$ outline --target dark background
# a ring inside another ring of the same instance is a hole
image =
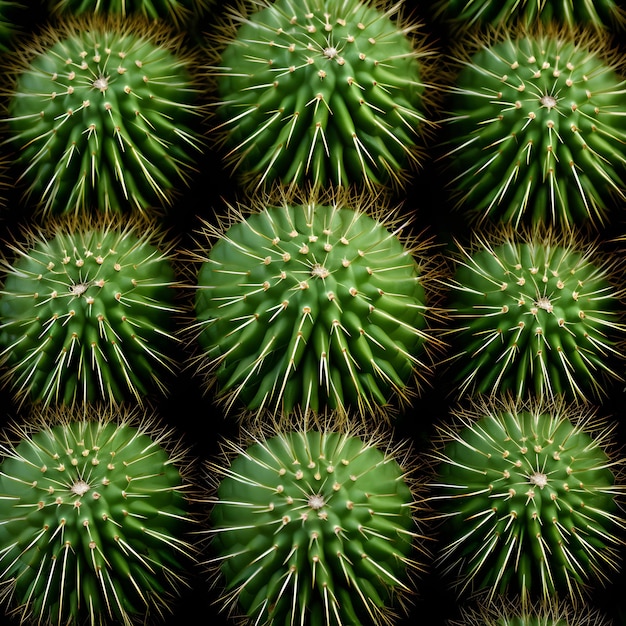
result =
[[[175,428],[178,435],[190,448],[190,453],[202,462],[215,458],[221,438],[237,436],[237,425],[232,418],[225,418],[202,390],[201,381],[186,371],[172,381],[169,397],[156,399],[155,410],[162,422]],[[175,206],[164,217],[164,222],[179,239],[181,248],[193,247],[193,233],[200,226],[199,218],[209,219],[224,210],[226,201],[235,202],[242,198],[237,181],[223,164],[219,151],[213,148],[210,135],[204,159],[198,163],[199,172],[188,189],[176,198]],[[452,211],[443,175],[434,159],[436,151],[432,146],[437,135],[428,146],[422,168],[414,172],[405,190],[397,196],[397,203],[402,203],[403,211],[415,217],[414,227],[417,232],[425,230],[445,247],[454,235],[463,238],[468,234],[467,226],[460,215]],[[454,403],[451,394],[453,388],[446,367],[436,367],[431,383],[414,403],[396,418],[394,437],[412,442],[416,462],[426,464],[423,454],[429,450],[435,424],[445,419]],[[450,581],[441,577],[431,561],[426,560],[427,571],[419,577],[412,611],[400,624],[428,623],[435,626],[458,617],[463,601],[458,601],[449,587]],[[212,604],[217,593],[210,588],[208,574],[199,568],[191,574],[190,586],[172,606],[173,614],[166,624],[207,623],[218,625],[230,623]],[[620,573],[607,588],[594,588],[588,605],[597,607],[618,626],[626,623],[626,603],[623,599],[626,586],[626,574]],[[430,3],[407,0],[404,14],[412,12],[427,25],[423,30],[443,59],[451,43],[444,29],[432,18]],[[20,189],[8,187],[6,212],[0,222],[0,233],[5,241],[12,238],[16,225],[32,220],[29,207],[20,202]],[[623,411],[624,401],[623,383],[611,386],[609,397],[597,408],[600,415],[618,421],[617,440],[626,442]],[[32,2],[24,21],[22,38],[35,31],[49,19],[44,4]],[[195,24],[189,40],[209,47],[213,45],[208,33],[215,23],[214,13],[209,12],[200,23]],[[603,240],[626,233],[623,217],[618,214],[600,235]],[[5,390],[1,395],[2,417],[6,420],[22,416]],[[226,3],[215,3],[214,12],[222,10]],[[432,531],[425,523],[420,529],[428,534]],[[434,542],[429,546],[436,553],[437,548]],[[617,36],[614,45],[622,46]]]

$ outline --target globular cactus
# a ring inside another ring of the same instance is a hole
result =
[[[174,350],[178,349],[173,318],[179,311],[175,298],[175,288],[178,284],[173,267],[173,243],[168,243],[166,234],[149,221],[137,219],[122,222],[103,218],[99,221],[60,219],[50,220],[45,230],[23,230],[16,243],[6,242],[14,258],[5,257],[0,263],[3,283],[0,293],[0,353],[4,369],[4,379],[19,399],[47,404],[85,402],[101,399],[120,401],[127,397],[141,402],[144,395],[156,390],[167,392],[168,377],[177,370]]]
[[[549,601],[557,594],[577,600],[595,584],[608,582],[619,568],[626,520],[619,513],[625,489],[617,474],[624,461],[614,453],[614,426],[597,416],[593,409],[565,402],[514,401],[508,398],[500,400],[476,400],[459,406],[451,410],[451,425],[439,425],[441,440],[434,453],[435,467],[430,502],[441,522],[438,562],[462,594],[465,590],[485,590],[490,598],[500,593],[518,593],[524,600]]]
[[[47,213],[72,213],[88,211],[147,211],[153,207],[161,209],[171,203],[173,193],[187,184],[201,150],[201,138],[194,128],[196,116],[203,110],[198,102],[199,87],[193,77],[194,54],[184,48],[181,35],[176,35],[161,22],[127,18],[110,19],[89,16],[56,22],[28,39],[16,53],[13,65],[6,123],[9,143],[14,149],[19,183],[26,183],[26,197]]]
[[[477,235],[468,247],[459,242],[454,273],[449,292],[449,325],[456,379],[461,393],[498,394],[505,391],[521,398],[530,392],[546,398],[561,394],[581,400],[600,399],[606,396],[611,383],[622,379],[623,345],[626,329],[623,318],[624,288],[620,284],[622,269],[620,256],[601,251],[598,241],[587,241],[580,235],[538,228],[518,232],[505,228],[483,236]]]
[[[438,342],[428,327],[435,291],[431,291],[435,252],[430,240],[402,236],[406,223],[393,222],[393,211],[387,214],[381,201],[378,214],[370,213],[378,201],[332,193],[312,196],[312,200],[297,199],[248,207],[231,207],[225,224],[203,223],[201,234],[206,241],[198,244],[193,343],[201,348],[194,365],[208,373],[208,382],[219,386],[217,394],[229,411],[236,405],[254,412],[290,413],[295,409],[358,411],[361,415],[386,415],[395,400],[405,405],[431,371],[427,357]]]
[[[482,24],[498,25],[519,22],[529,26],[538,21],[548,22],[555,21],[572,27],[582,24],[588,24],[598,29],[609,29],[626,24],[626,11],[616,0],[594,0],[582,2],[578,0],[471,0],[436,0],[434,7],[435,13],[445,18],[456,26],[471,27]]]
[[[46,411],[30,416],[27,424],[17,423],[0,447],[2,459],[0,475],[0,579],[4,585],[4,596],[12,613],[19,616],[20,623],[86,625],[156,623],[169,612],[197,557],[197,548],[187,539],[194,527],[189,496],[191,492],[190,465],[180,444],[172,445],[173,432],[162,429],[155,420],[134,412],[91,406],[74,414],[66,410]]]
[[[257,185],[267,182],[338,184],[363,183],[367,185],[401,183],[407,169],[419,162],[420,135],[428,126],[428,87],[424,82],[431,47],[418,32],[421,25],[402,16],[400,1],[393,4],[368,0],[311,0],[304,2],[289,0],[249,2],[249,9],[236,8],[215,35],[221,43],[215,69],[218,123],[216,134],[226,146],[227,160]]]
[[[414,552],[421,547],[414,517],[415,499],[414,487],[398,450],[393,451],[383,437],[364,438],[348,430],[301,429],[277,430],[274,434],[259,434],[246,446],[227,440],[224,451],[229,460],[210,465],[210,472],[218,484],[211,515],[210,546],[213,566],[223,587],[220,604],[233,615],[246,615],[248,624],[298,624],[302,626],[336,626],[351,624],[388,624],[412,593],[410,574],[421,567]]]
[[[610,212],[626,199],[626,109],[624,105],[626,87],[618,57],[607,36],[588,29],[569,30],[550,27],[529,31],[514,29],[478,37],[471,44],[466,37],[452,54],[452,73],[448,83],[440,150],[450,189],[457,205],[470,219],[501,221],[515,225],[542,222],[566,228],[581,224],[602,225],[610,216]]]

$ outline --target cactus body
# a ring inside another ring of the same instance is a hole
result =
[[[225,587],[223,601],[231,611],[246,613],[251,623],[261,625],[295,623],[308,626],[387,623],[392,610],[389,599],[394,595],[400,598],[410,592],[406,572],[414,565],[411,556],[416,535],[412,511],[414,497],[400,465],[391,454],[378,448],[375,441],[366,441],[357,436],[333,431],[301,430],[261,437],[244,449],[231,444],[235,456],[228,468],[218,465],[213,469],[220,481],[211,518],[212,549]]]
[[[20,441],[3,444],[0,478],[0,579],[9,586],[12,610],[28,623],[42,624],[91,625],[111,624],[152,623],[169,612],[168,606],[185,576],[185,567],[194,561],[192,548],[184,539],[190,521],[178,453],[166,450],[167,433],[157,431],[147,423],[137,426],[128,414],[107,413],[91,408],[76,421],[52,414],[52,423],[45,425],[41,420],[51,420],[49,412],[38,417],[41,428],[20,426]]]
[[[611,459],[612,431],[590,410],[566,403],[515,402],[505,401],[476,403],[452,410],[455,427],[440,426],[442,444],[436,455],[437,473],[433,487],[433,505],[442,517],[440,563],[457,576],[462,589],[486,589],[492,595],[507,591],[543,601],[548,600],[557,592],[574,599],[595,581],[607,582],[619,566],[619,555],[626,521],[620,516],[618,501],[624,485],[617,484],[616,473],[620,461]]]
[[[611,44],[591,31],[547,30],[518,36],[512,31],[499,40],[483,44],[475,53],[455,52],[458,70],[449,87],[447,107],[451,113],[446,121],[445,159],[449,166],[450,185],[459,205],[469,216],[517,224],[543,222],[567,227],[584,223],[599,225],[605,221],[618,200],[623,202],[626,182],[626,155],[623,147],[626,141],[626,85],[615,60],[603,56]]]
[[[190,66],[192,61],[182,51],[179,40],[161,24],[129,19],[108,20],[90,17],[80,20],[68,20],[38,35],[16,62],[14,87],[9,102],[9,140],[14,149],[21,179],[27,183],[27,196],[49,213],[77,212],[94,209],[104,211],[145,210],[169,205],[173,192],[186,182],[200,148],[200,139],[192,128],[194,114],[199,112]]]
[[[623,289],[616,286],[619,263],[602,254],[596,244],[584,242],[574,236],[541,229],[519,233],[506,229],[496,237],[476,238],[473,248],[465,249],[460,243],[454,280],[451,285],[449,305],[457,369],[456,374],[462,392],[492,393],[509,392],[521,398],[529,392],[549,397],[561,394],[580,399],[601,398],[606,395],[606,385],[623,377],[617,364],[623,357],[621,347],[625,331],[622,312]]]
[[[428,374],[428,366],[419,359],[431,342],[426,325],[426,294],[429,272],[425,258],[419,259],[429,242],[409,248],[399,237],[401,227],[393,232],[364,210],[354,209],[340,200],[335,203],[292,204],[288,202],[239,216],[224,232],[205,224],[205,233],[216,238],[198,271],[195,310],[201,356],[229,409],[237,399],[252,411],[290,412],[299,407],[316,410],[353,408],[363,414],[375,414],[394,397],[401,400],[412,394],[412,378]]]
[[[238,26],[227,34],[216,77],[220,100],[218,112],[230,160],[257,183],[276,181],[287,183],[309,181],[322,184],[379,183],[386,184],[400,179],[404,170],[418,159],[415,148],[426,119],[422,78],[423,59],[427,52],[427,45],[410,38],[409,33],[417,27],[406,26],[397,14],[401,3],[386,8],[374,2],[326,0],[301,1],[251,2],[258,9],[247,16],[235,16],[230,23]]]
[[[571,27],[581,24],[589,24],[599,29],[609,29],[625,23],[626,11],[614,0],[596,0],[581,2],[577,0],[471,0],[438,0],[435,4],[435,12],[442,15],[456,25],[463,27],[484,24],[498,25],[519,21],[528,26],[540,20],[546,23],[553,21],[566,24]]]
[[[110,221],[100,227],[60,220],[52,223],[48,233],[24,233],[22,244],[8,244],[17,258],[3,260],[4,283],[0,296],[0,345],[6,380],[19,398],[50,403],[90,402],[101,398],[119,400],[133,396],[140,401],[143,395],[155,389],[166,391],[167,374],[175,370],[173,325],[172,316],[177,310],[172,287],[176,285],[170,250],[164,247],[164,237],[153,226],[135,220],[123,227]]]

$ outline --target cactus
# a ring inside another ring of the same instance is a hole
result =
[[[441,521],[440,535],[442,544],[437,561],[447,574],[454,573],[456,588],[487,591],[490,598],[498,593],[515,592],[526,600],[549,602],[557,592],[576,601],[596,582],[608,582],[618,568],[626,521],[619,512],[625,487],[615,477],[624,460],[613,455],[614,427],[581,404],[569,404],[562,399],[554,402],[499,400],[488,401],[482,398],[451,410],[453,426],[439,425],[441,443],[435,451],[436,473],[431,489],[431,503]]]
[[[4,258],[0,263],[4,276],[0,299],[0,348],[5,380],[21,400],[41,401],[45,404],[89,402],[102,398],[118,401],[131,396],[142,402],[142,396],[155,389],[167,393],[167,376],[177,370],[173,353],[176,344],[172,315],[178,312],[174,296],[173,244],[166,244],[166,235],[148,220],[132,219],[122,226],[119,220],[103,218],[97,222],[74,217],[51,219],[46,230],[25,229],[15,243],[6,242],[15,259]]]
[[[169,612],[173,600],[188,577],[184,569],[196,562],[196,548],[184,538],[192,530],[186,473],[190,469],[181,445],[171,446],[172,432],[160,428],[153,418],[147,419],[136,412],[89,407],[75,415],[65,410],[45,410],[30,417],[27,424],[16,423],[0,449],[2,456],[0,481],[0,579],[5,585],[4,594],[21,623],[81,625],[151,623]]]
[[[424,82],[431,46],[419,32],[420,24],[404,18],[400,10],[402,2],[393,3],[355,0],[259,1],[249,2],[250,11],[234,10],[218,31],[221,55],[216,61],[215,76],[219,102],[216,134],[226,148],[227,160],[258,186],[266,182],[338,184],[401,184],[407,169],[419,163],[420,134],[428,125],[428,89]]]
[[[501,221],[515,225],[541,222],[567,228],[580,224],[603,225],[615,205],[625,200],[626,168],[626,110],[623,103],[626,96],[626,82],[619,72],[618,57],[607,36],[588,29],[569,30],[547,27],[530,32],[510,30],[501,35],[488,35],[470,45],[463,37],[464,46],[453,53],[453,74],[446,90],[449,115],[443,122],[445,128],[440,147],[450,186],[457,205],[472,219]]]
[[[382,448],[382,437],[363,438],[352,431],[299,428],[295,430],[276,430],[272,435],[258,434],[249,445],[239,445],[232,441],[225,442],[225,453],[232,463],[219,461],[209,468],[219,485],[211,514],[211,564],[225,587],[219,603],[232,614],[245,613],[253,624],[299,624],[303,626],[339,626],[343,624],[389,624],[397,609],[412,592],[408,574],[420,566],[411,553],[420,546],[413,513],[415,502],[414,486],[401,462],[400,449]]]
[[[471,0],[436,0],[434,8],[435,13],[458,26],[465,27],[483,24],[500,25],[519,21],[528,26],[540,20],[546,23],[553,21],[562,23],[572,27],[582,24],[588,24],[598,29],[611,29],[626,24],[626,11],[614,0],[594,0],[582,2],[578,0]]]
[[[6,52],[11,49],[15,37],[20,28],[20,23],[25,13],[25,6],[22,2],[18,2],[11,0],[0,0],[0,52]]]
[[[201,154],[201,138],[190,126],[202,109],[197,102],[198,88],[193,77],[194,55],[183,47],[181,35],[176,35],[161,22],[148,22],[138,18],[110,19],[89,16],[81,19],[68,19],[46,28],[25,43],[15,56],[7,121],[10,145],[14,147],[20,182],[26,183],[26,196],[47,213],[83,212],[94,209],[107,212],[134,210],[142,212],[154,207],[167,207],[179,186],[187,183],[196,158]]]
[[[202,238],[214,244],[199,244],[193,340],[201,349],[193,363],[208,373],[209,386],[217,382],[220,388],[217,395],[229,411],[238,403],[257,413],[267,409],[275,414],[300,408],[322,411],[332,409],[344,414],[351,408],[363,415],[386,415],[393,399],[405,405],[431,370],[423,357],[438,343],[427,327],[431,306],[430,284],[433,272],[425,253],[432,250],[431,241],[403,237],[401,232],[408,224],[394,223],[394,212],[386,213],[385,203],[379,204],[380,216],[369,212],[380,199],[352,199],[345,194],[331,192],[301,204],[284,199],[282,204],[253,206],[246,217],[243,207],[229,207],[231,214],[223,226],[203,222]]]
[[[622,380],[621,368],[616,366],[623,358],[623,345],[626,328],[623,322],[623,288],[616,283],[622,272],[620,256],[602,252],[597,242],[586,242],[581,235],[539,228],[518,232],[506,228],[485,237],[477,236],[467,250],[460,242],[456,269],[449,294],[451,340],[460,392],[492,393],[509,392],[520,398],[529,392],[548,397],[564,394],[571,398],[586,400],[605,398],[610,381]]]

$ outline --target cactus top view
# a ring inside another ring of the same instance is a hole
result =
[[[603,253],[597,242],[587,242],[579,236],[550,229],[535,229],[517,232],[506,228],[491,234],[476,235],[470,247],[458,243],[456,269],[449,293],[451,343],[454,354],[454,367],[460,393],[498,394],[507,391],[520,398],[530,392],[546,398],[565,393],[569,398],[588,401],[605,398],[611,383],[622,380],[626,327],[624,323],[624,303],[623,267],[620,254]]]
[[[0,293],[0,352],[4,369],[4,381],[19,399],[49,404],[132,398],[141,402],[144,395],[154,390],[167,391],[168,376],[176,370],[173,315],[177,313],[174,288],[177,284],[173,267],[171,245],[164,234],[149,221],[134,219],[122,226],[114,220],[101,219],[99,227],[96,221],[58,218],[50,221],[45,231],[25,230],[16,242],[6,243],[14,258],[3,258],[0,264],[3,284]]]
[[[626,522],[619,510],[623,505],[624,485],[617,477],[624,460],[615,453],[615,429],[590,409],[560,401],[554,403],[531,401],[523,403],[508,399],[489,401],[481,400],[455,407],[451,413],[452,425],[440,424],[441,443],[435,453],[436,473],[432,487],[432,504],[441,520],[438,562],[452,576],[460,591],[487,589],[491,598],[506,591],[537,602],[549,601],[556,593],[578,601],[595,582],[607,583],[620,568]]]
[[[82,408],[75,422],[67,411],[46,411],[29,417],[29,425],[18,423],[1,446],[0,497],[0,580],[4,584],[3,597],[11,613],[19,616],[19,623],[74,626],[153,624],[170,612],[172,601],[186,579],[185,569],[196,561],[195,549],[185,536],[193,529],[186,495],[188,463],[181,448],[170,443],[171,434],[135,412],[102,410],[92,407],[85,413]]]
[[[489,219],[518,225],[541,222],[566,227],[582,224],[603,225],[626,199],[626,84],[622,72],[623,65],[609,38],[592,30],[545,27],[527,32],[519,29],[501,30],[483,37],[463,38],[453,51],[451,75],[447,86],[440,159],[444,166],[453,198],[469,219],[482,221]]]
[[[231,463],[218,462],[210,469],[219,483],[211,518],[211,556],[223,587],[221,605],[233,615],[246,614],[250,624],[297,624],[301,626],[341,626],[391,623],[395,615],[402,612],[403,600],[411,596],[412,588],[409,574],[420,566],[413,551],[418,549],[416,522],[413,517],[415,494],[398,451],[393,451],[375,438],[364,439],[349,432],[299,429],[258,436],[247,447],[229,442],[226,451]]]
[[[338,184],[365,183],[393,184],[401,181],[404,172],[419,161],[420,134],[428,124],[425,104],[428,99],[422,73],[431,48],[417,32],[420,24],[401,17],[401,2],[391,3],[372,0],[264,0],[249,3],[249,13],[239,15],[239,8],[222,29],[223,49],[215,70],[218,93],[218,130],[226,147],[229,161],[257,185],[265,182]]]
[[[363,201],[324,196],[303,204],[286,201],[274,206],[261,204],[244,212],[231,207],[230,224],[217,226],[204,222],[202,234],[207,240],[199,244],[194,336],[200,347],[200,367],[208,371],[210,381],[219,383],[218,396],[229,410],[238,404],[257,414],[266,408],[273,413],[291,413],[294,409],[335,410],[340,414],[352,408],[362,415],[386,415],[396,399],[403,405],[418,389],[420,380],[429,377],[429,348],[437,344],[427,327],[431,308],[431,241],[401,234],[408,224],[393,221],[393,211],[376,216],[367,212],[380,200]]]
[[[195,130],[196,119],[202,108],[197,104],[199,88],[194,78],[194,54],[183,47],[182,39],[160,22],[127,18],[89,17],[69,18],[46,28],[26,40],[16,52],[10,72],[12,82],[9,94],[7,128],[9,145],[13,149],[20,183],[26,183],[26,198],[46,213],[61,213],[89,211],[147,211],[153,207],[162,209],[171,203],[173,193],[187,184],[201,150],[201,139]]]

